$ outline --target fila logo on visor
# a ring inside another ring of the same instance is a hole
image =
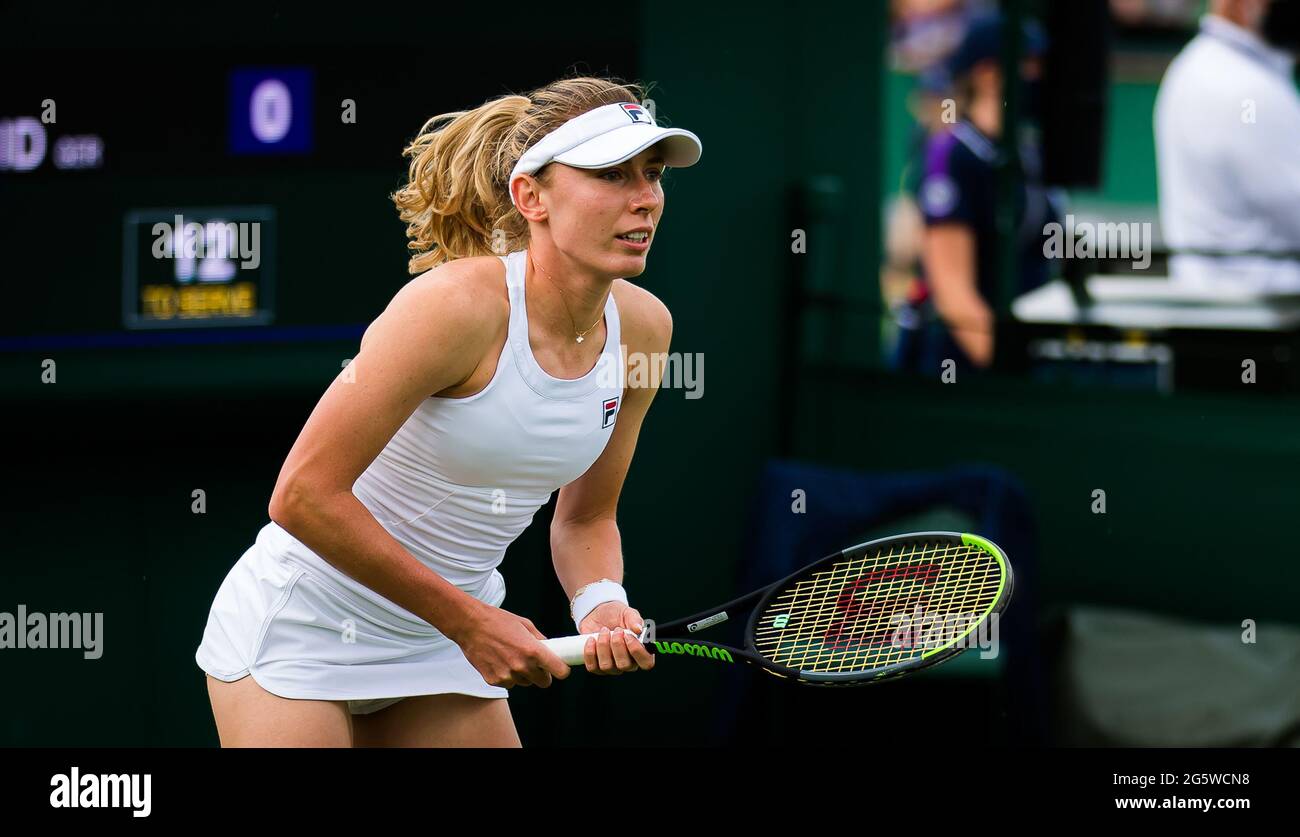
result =
[[[621,103],[621,106],[624,111],[631,119],[633,123],[648,124],[654,125],[653,120],[649,114],[641,105],[634,103]]]
[[[604,400],[602,410],[602,429],[610,427],[614,423],[618,407],[618,397]]]

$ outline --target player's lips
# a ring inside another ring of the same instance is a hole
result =
[[[625,245],[639,252],[647,251],[653,232],[653,227],[642,227],[620,233],[615,238]]]

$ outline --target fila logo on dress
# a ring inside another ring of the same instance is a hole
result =
[[[614,424],[618,407],[619,400],[616,396],[615,398],[607,399],[603,401],[602,410],[602,429],[607,428]]]

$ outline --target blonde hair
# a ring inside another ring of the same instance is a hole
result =
[[[504,255],[527,246],[528,224],[511,203],[507,180],[516,162],[531,145],[572,118],[600,106],[624,102],[642,102],[647,92],[638,84],[593,77],[574,77],[558,80],[525,95],[506,95],[489,101],[472,110],[447,113],[429,119],[402,155],[410,158],[408,183],[391,196],[407,229],[410,273],[418,274],[447,261],[477,255]],[[545,184],[549,165],[534,175]]]

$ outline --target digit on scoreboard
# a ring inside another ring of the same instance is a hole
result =
[[[230,81],[229,123],[231,153],[237,155],[276,154],[304,154],[312,151],[313,87],[313,72],[305,68],[240,68],[232,71]]]

